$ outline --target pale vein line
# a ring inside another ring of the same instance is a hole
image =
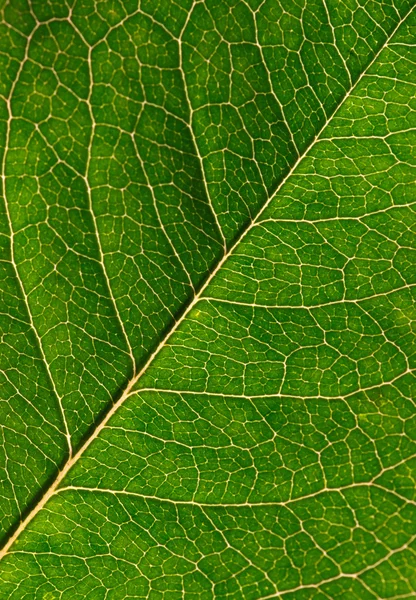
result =
[[[345,59],[337,45],[337,42],[335,32],[335,28],[332,22],[329,10],[328,11],[327,0],[323,0],[323,3],[328,21],[332,34],[333,41],[333,45],[339,56],[343,64],[349,81],[350,87],[353,84],[350,71],[348,67]]]
[[[188,92],[185,71],[183,67],[183,53],[182,49],[183,43],[183,36],[194,10],[196,3],[189,12],[178,39],[179,59],[179,69],[183,83],[184,91],[189,110],[189,125],[188,125],[195,149],[200,165],[205,193],[222,241],[223,249],[225,254],[227,249],[226,244],[226,240],[220,224],[217,213],[214,208],[207,184],[205,174],[203,159],[194,133],[193,126],[194,112]]]
[[[320,400],[335,401],[349,398],[360,393],[366,393],[370,391],[379,389],[384,386],[392,385],[407,374],[413,374],[415,370],[407,369],[392,379],[369,387],[361,387],[345,395],[329,396],[323,396],[319,394],[308,396],[295,396],[291,394],[280,393],[273,393],[257,395],[248,395],[243,393],[227,394],[223,392],[208,391],[180,390],[177,389],[173,390],[164,388],[148,387],[135,389],[129,392],[129,396],[136,394],[140,394],[143,392],[166,393],[172,393],[182,395],[188,394],[191,395],[207,395],[212,397],[216,397],[237,399],[241,398],[253,401],[258,399],[285,398],[289,398],[293,400],[307,401]]]
[[[329,222],[343,222],[357,221],[369,227],[365,221],[371,219],[371,217],[382,214],[387,214],[390,212],[397,212],[404,208],[412,208],[416,203],[416,201],[412,201],[404,204],[392,204],[384,208],[368,212],[358,216],[345,216],[325,217],[313,219],[308,219],[304,217],[292,218],[269,217],[257,222],[257,225],[266,225],[270,223],[288,223],[301,224],[305,223],[316,226],[318,224],[325,224]],[[308,177],[315,176],[311,173],[307,174],[301,173],[300,175],[305,176],[306,182]],[[320,141],[326,139],[322,137]],[[370,227],[377,232],[378,230]],[[380,189],[376,187],[372,189]],[[331,179],[328,176],[327,179]]]
[[[305,310],[309,312],[317,309],[335,305],[354,304],[358,305],[366,301],[382,298],[406,290],[411,290],[416,287],[416,284],[409,284],[391,290],[356,299],[343,299],[308,305],[303,304],[283,305],[266,304],[254,302],[248,302],[232,300],[225,298],[209,296],[204,296],[202,299],[208,302],[214,303],[215,302],[247,307],[274,310],[278,309],[285,310]]]
[[[299,157],[299,149],[295,141],[294,134],[288,123],[285,112],[284,107],[276,93],[273,85],[271,77],[271,73],[264,54],[263,47],[259,42],[258,25],[257,18],[260,11],[267,0],[263,0],[256,10],[254,12],[248,2],[246,6],[251,10],[253,15],[253,19],[255,31],[256,45],[259,49],[262,61],[264,67],[266,72],[271,93],[275,99],[280,109],[282,115],[283,121],[288,131],[290,138],[295,150],[297,156]]]
[[[60,488],[56,493],[61,493],[69,491],[107,494],[118,496],[136,497],[148,501],[178,505],[202,507],[207,508],[236,508],[261,508],[265,506],[271,507],[284,506],[301,503],[306,500],[316,498],[321,495],[330,494],[341,494],[344,498],[344,492],[362,487],[370,489],[374,487],[387,493],[397,497],[408,504],[416,505],[416,501],[406,497],[373,481],[354,483],[339,487],[327,487],[305,495],[285,500],[251,502],[249,501],[229,503],[214,503],[191,500],[176,500],[159,496],[146,494],[125,490],[116,490],[108,488],[100,488],[74,485],[70,485]]]
[[[305,2],[300,14],[299,20],[303,38],[302,42],[299,48],[298,55],[299,60],[302,66],[302,70],[307,82],[307,85],[302,87],[308,89],[316,100],[325,117],[327,121],[324,126],[325,127],[331,117],[328,114],[324,103],[320,99],[315,88],[311,85],[310,80],[310,75],[306,67],[304,62],[302,50],[308,40],[308,36],[306,35],[304,23],[304,16],[307,6]],[[312,42],[310,42],[313,48],[315,52],[315,44]],[[347,96],[348,97],[348,93],[342,101],[342,104]],[[303,115],[306,116],[304,112],[302,111]],[[312,140],[315,141],[316,137]]]
[[[159,224],[168,244],[171,248],[173,253],[181,266],[183,271],[188,279],[188,283],[194,293],[195,293],[195,287],[192,281],[191,275],[187,269],[173,241],[168,234],[161,216],[160,213],[157,199],[154,191],[155,187],[150,182],[145,164],[140,154],[136,139],[134,132],[131,132],[130,136],[137,159],[141,166],[146,183],[151,195],[154,208]],[[138,121],[146,103],[143,101],[142,109],[138,117]]]
[[[366,71],[372,66],[386,47],[404,21],[413,12],[413,6],[397,25],[360,76],[354,85],[345,96],[337,109],[322,127],[296,162],[267,201],[256,217],[236,240],[228,252],[224,255],[181,316],[174,324],[166,336],[159,344],[149,357],[143,367],[129,383],[117,402],[113,405],[101,422],[75,455],[71,457],[39,502],[21,523],[9,539],[0,552],[0,560],[5,556],[14,542],[26,527],[57,491],[61,483],[69,471],[91,444],[98,436],[128,396],[138,381],[152,363],[156,357],[199,301],[208,286],[239,243],[251,230],[253,226],[282,188],[319,137],[324,129],[340,109],[358,85],[364,76]]]

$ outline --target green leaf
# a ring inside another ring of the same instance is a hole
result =
[[[0,2],[0,140],[2,179],[0,211],[0,381],[1,385],[0,506],[0,600],[54,600],[148,598],[152,600],[240,600],[409,599],[416,596],[415,262],[416,120],[415,14],[411,0],[203,0],[11,0]]]

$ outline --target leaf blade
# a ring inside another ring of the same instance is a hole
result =
[[[237,575],[238,569],[243,570],[240,572],[244,572],[244,576],[241,581],[246,581],[244,578],[245,576],[247,579],[247,582],[252,582],[250,583],[236,583],[237,587],[240,585],[240,589],[247,589],[247,591],[253,589],[249,586],[253,585],[254,586],[253,591],[254,589],[258,590],[255,593],[257,594],[256,597],[259,597],[258,594],[266,595],[269,594],[274,594],[276,589],[272,586],[274,585],[270,579],[269,580],[268,576],[261,573],[261,567],[259,570],[259,566],[257,566],[253,565],[253,563],[252,559],[247,557],[244,553],[247,549],[248,548],[244,548],[243,554],[237,549],[233,547],[233,548],[228,555],[227,553],[223,556],[230,557],[225,559],[222,558],[218,558],[219,562],[216,563],[214,560],[214,562],[206,561],[204,560],[203,564],[209,564],[209,565],[208,569],[211,574],[212,575],[210,576],[215,578],[215,572],[218,567],[219,572],[220,570],[221,572],[220,565],[223,564],[223,560],[230,560],[232,564],[236,567],[237,571],[235,573],[236,577]],[[378,337],[377,334],[374,338],[374,330],[373,332],[374,327],[374,323],[377,323],[378,320],[382,320],[380,321],[386,320],[387,316],[386,314],[383,314],[383,308],[382,306],[380,310],[380,307],[376,306],[371,307],[368,309],[368,301],[366,306],[368,310],[363,310],[361,312],[359,318],[358,316],[358,321],[363,320],[367,320],[366,321],[366,327],[369,328],[367,333],[367,329],[364,334],[370,337],[371,337],[372,342],[373,346],[370,344],[368,357],[369,355],[369,357],[375,352],[373,352],[375,347],[376,349],[376,353],[378,352],[379,355],[378,360],[378,364],[383,364],[383,362],[386,358],[391,358],[391,354],[390,350],[391,350],[392,343],[390,340],[386,340],[386,339],[382,340],[384,333],[383,332],[383,328],[381,328],[381,332],[378,333]],[[314,586],[315,584],[314,577],[316,577],[316,573],[318,573],[318,576],[321,577],[321,582],[325,582],[327,580],[333,580],[335,585],[339,578],[341,587],[343,585],[347,587],[348,587],[348,577],[347,579],[343,578],[339,575],[334,574],[336,575],[330,574],[333,573],[334,565],[333,559],[329,559],[327,560],[322,557],[325,556],[320,554],[321,558],[315,560],[318,562],[313,562],[307,561],[308,565],[307,567],[304,575],[302,575],[303,579],[300,585],[303,586],[309,587],[310,585]],[[231,571],[233,570],[229,571],[225,570],[227,571],[222,571],[222,573],[218,575],[219,578],[217,582],[214,584],[220,587],[214,588],[219,591],[217,592],[220,593],[228,593],[227,588],[228,585],[234,585],[234,575]],[[368,552],[370,556],[371,553],[371,560],[374,562],[370,563],[375,566],[372,572],[376,572],[378,563],[382,564],[384,559],[382,555],[379,559],[378,553],[381,551],[379,546],[370,543],[367,538],[367,542],[364,543],[370,545],[366,546],[367,545],[362,546],[366,548],[368,547]],[[249,347],[244,350],[243,348],[243,352],[246,352],[249,357],[251,356],[252,360],[251,359],[252,364],[255,364],[255,361],[258,360],[258,354],[264,352],[266,352],[266,350],[260,348],[251,342],[250,341]],[[42,532],[40,530],[40,536],[41,537],[37,538],[37,534],[34,533],[34,539],[33,537],[31,542],[30,537],[23,536],[22,540],[25,541],[27,538],[28,542],[27,550],[30,554],[32,551],[33,546],[31,546],[31,545],[36,537],[37,541],[36,544],[40,543],[43,544],[45,543],[45,540],[41,541],[42,537]],[[397,373],[396,373],[393,368],[393,371],[387,373],[387,380],[396,378],[396,379],[400,377],[403,370],[403,366],[401,365],[400,364],[398,368],[396,364],[396,367]],[[362,584],[356,584],[359,585],[364,585],[364,589],[368,591],[371,587],[369,588],[367,582],[366,584],[365,575],[367,572],[367,567],[362,567],[361,571],[360,570],[361,567],[357,567],[355,564],[354,568],[361,574],[362,570],[363,577],[362,578]],[[223,381],[220,376],[220,378],[216,384],[214,384],[218,386],[218,390],[215,386],[207,389],[212,393],[223,391],[224,386]],[[365,472],[367,465],[371,472],[371,461],[369,461],[369,464],[364,466],[358,461],[357,472],[356,476],[359,480],[361,476],[362,478],[362,473],[363,467]],[[248,395],[252,394],[254,392],[253,391],[249,386],[246,390],[241,388],[235,389],[233,388],[229,391],[233,394],[238,393],[242,393]],[[375,389],[380,389],[379,387],[383,382],[384,381],[376,378],[374,384],[374,381],[372,381],[368,382],[372,385],[367,385],[365,386],[369,388],[369,391]],[[357,384],[354,384],[352,388],[348,387],[349,383],[346,388],[342,388],[341,391],[343,393],[348,393],[349,396],[350,394],[351,393],[355,393],[357,390]],[[146,382],[146,378],[143,383],[147,386],[149,382],[156,385],[156,387],[160,386],[160,376],[159,378],[157,373],[153,380],[150,380]],[[306,470],[309,474],[306,478],[307,485],[310,485],[310,481],[308,484],[308,477],[310,477],[312,482],[314,482],[315,477],[316,479],[316,474],[313,470],[313,469],[308,471],[307,468]],[[339,381],[338,383],[338,388],[335,389],[335,393],[333,390],[333,384],[329,385],[330,392],[330,396],[335,397],[339,394],[340,390],[339,389]],[[206,517],[206,513],[204,513],[205,517],[203,517],[208,519],[207,523],[211,523],[211,526],[213,529],[213,531],[216,531],[216,528],[221,529],[219,525],[217,525],[213,527],[212,522],[213,517],[211,516],[211,512],[209,517]],[[57,502],[59,505],[60,500],[55,499],[61,494],[63,495],[67,493],[67,492],[59,492],[58,496],[52,499],[50,504],[49,505],[49,506],[55,506]],[[371,367],[366,366],[363,370],[365,376],[369,377],[371,379],[370,374],[371,376],[372,371]],[[297,556],[297,552],[296,548],[298,547],[297,544],[303,544],[307,542],[301,541],[295,541],[293,547],[293,552],[294,552],[293,556]],[[180,327],[178,327],[172,338],[174,341],[178,339],[178,331],[179,333],[183,332],[183,329],[181,325]],[[341,364],[339,373],[338,374],[339,377],[345,376],[345,364]],[[259,388],[260,383],[259,382],[257,378],[256,380],[256,374],[254,372],[254,379],[255,385],[252,387],[258,390]],[[380,580],[377,585],[379,586],[378,589],[380,590],[383,589],[383,591],[381,592],[379,591],[378,593],[389,593],[391,593],[385,590],[389,588],[385,588],[381,587],[382,585]],[[244,312],[242,309],[239,314],[239,317],[237,325],[241,327],[241,319],[244,317],[242,316]],[[372,310],[374,314],[374,311],[378,312],[377,317],[375,320],[371,315],[371,313],[369,316],[368,311],[372,312],[370,311]],[[199,310],[197,302],[194,302],[191,309],[197,311]],[[292,351],[292,349],[290,345],[283,349],[283,351],[287,353]],[[360,443],[358,440],[358,442],[353,440],[351,443],[352,443],[352,445],[349,451],[349,452],[353,452],[354,444]],[[335,587],[331,587],[332,583],[328,583],[329,587],[329,589],[334,590],[333,592],[328,592],[331,593],[335,593],[335,589],[336,590],[338,590],[339,589]],[[404,304],[404,305],[409,304],[409,300],[405,298],[405,299],[400,301],[401,304],[405,303]],[[224,365],[220,364],[221,365],[217,365],[221,377],[222,370]],[[258,340],[258,343],[264,344],[263,333],[260,337],[262,338]],[[391,550],[391,556],[395,556],[395,550],[398,549],[392,547]],[[315,395],[315,389],[311,389],[311,391],[306,395]],[[355,314],[354,316],[354,314],[350,317],[349,318],[353,321],[355,317],[356,322],[357,320],[357,315]],[[320,357],[320,360],[324,360],[322,361],[328,360],[328,356],[324,355],[323,357]],[[179,347],[183,346],[183,340],[179,339],[180,344],[179,342],[177,345]],[[402,579],[400,579],[400,585],[403,586],[403,581],[405,581],[405,574]],[[276,360],[277,356],[278,355],[272,354],[274,355],[270,357],[271,360]],[[316,548],[311,550],[312,554],[316,553],[318,550],[318,546]],[[180,570],[186,567],[178,566],[178,562],[175,568]],[[399,546],[398,551],[404,550],[406,546]],[[346,355],[352,351],[347,347],[345,351],[347,354],[344,356],[348,356]],[[309,572],[311,568],[311,565],[315,565],[312,569],[314,572],[313,576],[310,572]],[[307,363],[310,358],[311,357],[306,357],[306,359],[303,358],[302,360]],[[297,377],[295,372],[295,376],[291,379],[295,382],[297,381]],[[403,149],[399,143],[398,148],[398,149],[401,153]],[[279,339],[279,346],[281,345],[280,342],[283,339],[281,335],[280,338],[278,337],[275,339]],[[400,382],[400,387],[404,385],[406,387],[409,384],[404,384],[401,380]],[[289,390],[282,388],[282,392],[285,393],[292,390]],[[195,331],[193,331],[192,334],[194,337],[194,339],[198,339],[198,334],[195,338]],[[100,427],[99,430],[102,433],[105,429],[105,427]],[[295,583],[292,583],[293,589],[296,590],[297,588]],[[269,394],[271,390],[267,389],[266,388],[265,393],[265,394]],[[197,391],[202,392],[206,390],[196,389],[196,387],[194,391]],[[372,498],[370,502],[369,500],[369,504],[375,505]],[[384,496],[382,504],[387,502],[386,498]],[[197,378],[193,380],[192,385],[194,385],[195,380],[197,383],[198,379],[199,378]],[[233,492],[231,489],[230,493],[230,497],[233,498]],[[224,539],[226,539],[226,535],[224,538],[224,533],[222,533],[222,538],[224,542],[225,543]],[[377,338],[375,342],[379,345],[378,346],[374,346],[374,339]],[[408,152],[406,144],[404,146],[405,150],[405,153]],[[201,301],[207,303],[213,302],[210,300],[206,300],[208,301]],[[327,320],[331,318],[327,314],[325,317]],[[344,450],[341,450],[339,456],[342,456]],[[234,532],[228,532],[228,535],[232,536]],[[239,482],[239,485],[244,487],[244,483]],[[358,368],[356,366],[355,371],[359,371],[357,372],[360,373],[360,369],[356,369]],[[193,576],[190,576],[190,581],[194,582],[193,581],[192,577],[195,575],[191,575]],[[325,583],[322,583],[322,589],[324,590]],[[41,525],[41,530],[44,525],[46,521],[43,521],[43,525]],[[291,322],[291,318],[289,317],[287,322]],[[241,362],[241,356],[237,361],[237,362]],[[371,490],[371,494],[377,493],[373,491],[375,490]],[[359,589],[362,590],[358,593],[364,593],[362,588]],[[410,537],[406,543],[411,542],[411,541]],[[406,356],[406,352],[402,353],[404,357]],[[318,570],[317,565],[320,564],[321,566]],[[223,579],[224,583],[221,583],[221,576]],[[300,171],[302,171],[301,166],[302,168],[302,162],[300,166]],[[310,334],[309,337],[314,337],[312,336],[316,334]],[[301,323],[301,327],[304,327],[304,323]],[[227,371],[232,373],[233,369],[229,370]],[[41,551],[38,556],[41,557],[42,553]],[[271,203],[268,208],[267,210],[268,210],[273,203]],[[163,363],[163,352],[161,358]],[[115,413],[115,409],[114,411],[111,411],[111,414]],[[45,510],[47,514],[48,509],[46,507]],[[27,551],[25,550],[22,550],[23,554]],[[35,524],[41,521],[34,521]],[[37,585],[36,586],[41,584],[39,582],[35,584]],[[341,343],[345,345],[345,340]],[[92,444],[91,448],[93,448],[95,444]],[[365,510],[361,506],[360,510]],[[364,537],[368,534],[364,533],[363,533]],[[277,347],[274,351],[278,352]],[[161,389],[163,392],[163,386],[162,384]],[[364,312],[366,316],[365,315],[365,319],[364,318],[363,315]],[[377,342],[377,339],[381,340],[380,342]],[[269,348],[268,352],[270,353],[271,349]],[[329,465],[331,464],[331,460],[329,460]],[[381,577],[380,575],[376,575],[376,577]],[[108,585],[111,586],[111,582],[109,582]],[[33,587],[31,588],[27,588],[30,589],[36,589]],[[278,396],[281,392],[277,392]],[[123,397],[124,400],[124,398],[127,394],[126,393]],[[225,459],[226,463],[229,459]],[[68,493],[72,493],[69,489]],[[197,318],[201,315],[196,315]],[[44,511],[41,514],[45,515]],[[9,591],[13,588],[8,588]],[[322,323],[320,326],[322,330],[322,325]],[[268,343],[267,339],[266,341],[266,345]],[[405,396],[401,398],[403,399],[402,400],[406,397]],[[82,500],[82,493],[80,497]],[[42,579],[42,578],[39,580],[41,583]],[[225,263],[224,262],[223,260],[221,264]],[[398,339],[394,340],[395,343]],[[315,366],[315,373],[316,371],[317,370]],[[305,493],[302,487],[303,492],[301,493]],[[35,530],[37,526],[38,525],[35,525]],[[323,550],[322,549],[318,551],[320,552]],[[334,259],[334,256],[330,258]],[[280,335],[279,331],[277,335]],[[235,460],[235,458],[234,458],[230,460]],[[81,501],[80,499],[81,505],[83,500]],[[315,302],[312,302],[312,306],[313,304]],[[192,312],[192,310],[191,313],[187,313],[189,314],[193,313]],[[224,353],[224,348],[222,350]],[[306,367],[301,367],[305,369]],[[354,370],[352,368],[351,372]],[[397,333],[396,335],[395,333],[396,337],[397,338]],[[268,358],[267,358],[268,361],[270,359]],[[152,371],[152,368],[149,370]],[[183,378],[185,380],[186,378],[187,377]],[[371,305],[371,301],[370,299],[370,303]],[[323,329],[325,329],[324,325]],[[255,340],[255,336],[254,334],[254,338]],[[347,369],[347,373],[348,375],[348,371]],[[361,381],[362,385],[365,385],[362,383]],[[393,385],[393,389],[395,389],[394,387]],[[325,550],[324,554],[325,554],[326,550]],[[48,560],[50,559],[46,559],[46,561]],[[47,562],[45,562],[46,566]],[[329,573],[328,577],[327,573]],[[133,580],[134,578],[132,574]],[[243,587],[244,588],[241,588],[242,585]],[[336,592],[337,593],[339,593],[339,591]],[[355,592],[353,593],[357,593],[359,592]],[[90,506],[89,502],[88,505]],[[33,566],[33,563],[29,563],[32,564]],[[319,162],[318,159],[317,162]],[[223,355],[226,356],[226,354]],[[393,380],[392,383],[394,383]],[[19,558],[16,559],[19,560]],[[56,585],[55,582],[54,585]],[[194,585],[194,583],[191,584]],[[306,172],[307,174],[307,169]],[[248,309],[243,309],[246,310]],[[254,309],[249,309],[252,310]],[[316,310],[315,313],[317,312]],[[250,321],[250,316],[249,319]],[[341,329],[342,331],[342,326]],[[189,339],[189,334],[188,337]],[[287,339],[287,334],[286,337]],[[387,347],[387,352],[386,350]],[[19,550],[18,553],[20,552]]]

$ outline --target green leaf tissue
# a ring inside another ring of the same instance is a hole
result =
[[[409,600],[416,597],[416,10],[414,0],[0,0],[0,600]]]

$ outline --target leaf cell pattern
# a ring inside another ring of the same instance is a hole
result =
[[[0,489],[3,550],[0,565],[0,599],[63,599],[240,600],[409,599],[416,596],[415,286],[415,13],[408,1],[320,0],[152,0],[14,0],[3,2],[0,29],[1,271],[0,354],[1,402]]]

